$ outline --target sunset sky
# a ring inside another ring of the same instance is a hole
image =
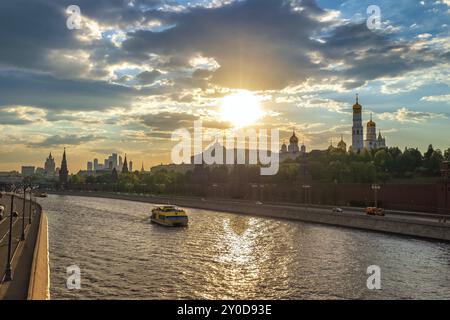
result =
[[[86,161],[98,158],[102,161],[110,152],[126,153],[138,170],[144,162],[147,171],[153,164],[170,163],[171,133],[178,128],[191,128],[195,119],[202,119],[204,127],[215,130],[249,125],[258,128],[279,128],[282,140],[287,139],[294,128],[309,150],[325,148],[343,134],[347,145],[351,144],[351,109],[357,92],[364,110],[364,121],[368,121],[371,113],[389,146],[418,147],[423,151],[431,143],[438,148],[450,148],[450,0],[345,1],[327,0],[205,0],[201,1],[129,0],[1,0],[0,5],[0,171],[19,170],[21,165],[41,166],[51,150],[59,166],[63,149],[67,147],[69,170],[75,172],[86,167]],[[366,25],[368,5],[378,5],[381,10],[381,29],[369,30]],[[81,29],[67,29],[68,5],[79,5],[82,17]]]

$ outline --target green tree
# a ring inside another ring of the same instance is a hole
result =
[[[444,160],[446,161],[450,161],[450,148],[449,148],[445,150],[444,153]]]
[[[425,160],[429,160],[431,157],[434,151],[434,149],[431,143],[428,147],[428,150],[425,152],[424,157]]]
[[[425,168],[428,170],[429,174],[433,175],[434,176],[439,175],[440,171],[440,167],[442,162],[444,158],[441,151],[436,149],[425,163]]]
[[[85,182],[85,181],[84,177],[83,177],[79,175],[71,175],[70,178],[70,182],[73,184],[80,184]]]
[[[382,172],[386,172],[391,168],[393,163],[393,159],[390,153],[384,149],[383,149],[376,151],[374,158],[374,163],[377,168]]]

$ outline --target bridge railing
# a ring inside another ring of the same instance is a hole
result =
[[[14,279],[13,261],[16,257],[18,262],[20,260],[16,255],[20,244],[33,239],[27,239],[28,232],[32,223],[39,223],[39,221],[34,221],[36,213],[40,208],[37,204],[33,196],[33,192],[34,188],[30,186],[24,186],[20,188],[14,188],[9,192],[4,192],[0,193],[0,277],[0,283],[3,284],[10,282]]]

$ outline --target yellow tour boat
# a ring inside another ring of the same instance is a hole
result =
[[[150,220],[152,223],[156,223],[164,226],[173,227],[182,227],[188,225],[188,217],[184,210],[178,208],[174,206],[163,206],[161,207],[156,207],[152,210],[152,214]]]

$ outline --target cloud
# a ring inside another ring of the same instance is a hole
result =
[[[397,76],[409,71],[433,66],[436,62],[423,59],[426,49],[417,52],[411,49],[408,41],[394,41],[385,34],[369,30],[364,23],[352,23],[337,19],[338,15],[333,14],[334,19],[324,19],[330,16],[330,12],[320,9],[314,1],[249,0],[239,1],[213,9],[199,8],[173,13],[169,15],[172,26],[160,32],[141,30],[128,33],[122,48],[131,56],[140,56],[151,53],[168,57],[169,61],[177,61],[177,67],[188,66],[190,59],[198,55],[212,59],[217,62],[218,68],[212,73],[211,82],[216,85],[231,88],[243,88],[255,90],[281,89],[293,84],[303,82],[311,78],[317,80],[337,75],[347,89],[353,89],[366,84],[368,80]],[[342,67],[338,69],[332,67],[337,63],[341,63]]]
[[[429,112],[423,112],[413,111],[403,107],[392,113],[388,112],[385,112],[378,115],[381,120],[392,120],[397,121],[403,123],[422,123],[428,120],[437,119],[445,119],[449,117],[444,114],[441,114]]]
[[[80,135],[72,135],[67,135],[63,136],[59,135],[54,135],[46,138],[42,141],[34,143],[27,144],[31,147],[50,147],[75,145],[79,145],[87,142],[96,141],[104,138],[92,135],[79,136]]]
[[[0,125],[25,125],[30,124],[41,121],[44,121],[46,114],[44,110],[27,106],[10,106],[8,107],[0,108]]]
[[[213,73],[212,82],[225,87],[237,88],[264,89],[283,88],[293,81],[306,79],[312,70],[312,64],[302,48],[312,46],[313,41],[308,38],[310,34],[326,24],[319,21],[317,16],[328,14],[316,5],[314,1],[303,1],[301,5],[308,10],[292,11],[293,2],[276,0],[248,0],[239,1],[214,9],[197,8],[169,15],[175,26],[161,32],[141,30],[129,33],[121,47],[131,55],[140,55],[147,52],[168,56],[188,66],[190,59],[199,55],[214,59],[220,67]]]
[[[72,1],[30,0],[19,0],[15,3],[1,2],[0,7],[0,31],[3,41],[8,44],[0,53],[0,65],[15,71],[0,70],[0,104],[24,104],[63,109],[102,109],[112,106],[129,105],[130,101],[146,95],[179,93],[183,89],[198,89],[205,91],[213,87],[244,88],[255,90],[276,90],[304,83],[337,82],[346,91],[366,85],[368,80],[399,76],[409,71],[431,66],[446,58],[445,54],[437,54],[429,59],[422,58],[431,51],[427,48],[411,49],[410,42],[391,39],[385,34],[368,30],[365,24],[352,23],[340,18],[339,12],[321,8],[312,0],[262,0],[224,1],[213,4],[181,6],[174,10],[173,3],[165,1],[137,0],[130,2],[120,0],[106,1],[78,1],[83,17],[98,29],[90,41],[83,41],[85,30],[67,30],[65,9]],[[139,91],[132,86],[152,84],[164,72],[165,81]],[[153,70],[131,75],[125,70],[132,65],[141,70]],[[121,33],[121,46],[114,43],[114,35]],[[118,78],[114,71],[121,69],[125,71]],[[122,86],[110,82],[126,84]]]
[[[156,70],[151,70],[153,71],[145,71],[137,75],[136,77],[139,82],[143,84],[150,84],[154,82],[162,73],[160,71]]]
[[[441,102],[450,103],[450,94],[446,94],[448,95],[429,96],[426,96],[421,98],[422,101],[435,102]]]
[[[155,130],[171,131],[175,130],[179,128],[187,127],[188,128],[192,127],[194,121],[198,119],[198,116],[186,113],[180,113],[162,112],[157,114],[147,114],[139,116],[138,119],[142,124]]]
[[[77,80],[69,80],[59,79],[49,75],[26,72],[10,71],[0,72],[0,105],[15,105],[13,104],[45,107],[50,109],[75,110],[98,110],[107,108],[112,106],[127,105],[138,95],[137,91],[130,88],[101,81]]]

